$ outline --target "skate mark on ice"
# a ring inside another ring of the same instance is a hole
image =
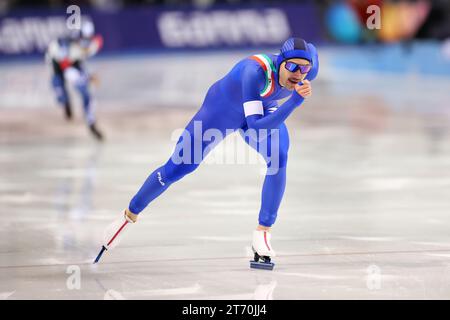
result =
[[[398,241],[402,239],[398,238],[390,237],[366,237],[348,236],[340,236],[337,238],[348,240],[363,241],[382,242]]]
[[[375,255],[398,254],[423,254],[442,253],[445,255],[450,255],[450,249],[436,249],[434,250],[421,250],[387,251],[375,251],[353,252],[318,253],[300,254],[289,254],[291,255],[281,254],[277,255],[277,258],[305,257],[330,256],[360,255]],[[102,265],[138,264],[146,263],[165,262],[177,262],[190,261],[194,262],[199,261],[210,261],[233,260],[237,260],[246,259],[246,256],[232,256],[228,257],[195,258],[165,259],[144,260],[128,261],[121,261],[103,262]],[[89,262],[56,263],[52,264],[28,265],[0,266],[0,269],[27,268],[52,267],[67,266],[76,264],[89,266],[93,263],[89,259]],[[291,263],[287,263],[287,265],[291,265]]]
[[[15,293],[15,291],[10,291],[12,292],[0,292],[0,300],[5,300],[7,299]]]

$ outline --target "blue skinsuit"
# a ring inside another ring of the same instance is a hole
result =
[[[268,171],[263,185],[261,209],[259,215],[259,224],[268,227],[272,226],[276,219],[279,206],[285,190],[287,157],[289,145],[289,137],[287,128],[283,121],[303,102],[303,98],[296,92],[285,89],[279,85],[276,67],[277,55],[257,55],[260,59],[254,59],[255,56],[246,58],[237,63],[229,73],[210,87],[200,109],[187,125],[183,134],[178,141],[173,154],[167,162],[150,174],[138,192],[132,199],[129,205],[129,210],[136,214],[140,213],[147,205],[161,194],[173,183],[197,168],[202,160],[221,140],[215,139],[208,141],[200,136],[194,134],[196,125],[201,121],[201,133],[209,129],[219,129],[224,138],[231,130],[239,130],[245,141],[259,152],[266,160]],[[313,67],[305,79],[311,80],[316,77],[318,70],[318,61],[316,49],[311,45],[314,50]],[[246,135],[249,129],[276,129],[263,137],[258,136]],[[200,158],[195,158],[194,145],[201,146]],[[251,112],[262,102],[263,110],[259,112]],[[277,101],[290,96],[282,105],[278,107]],[[245,102],[250,104],[249,112],[244,112]],[[273,158],[279,160],[275,163],[270,163]],[[276,134],[279,139],[269,139]],[[278,157],[274,157],[272,152],[278,152]],[[180,156],[184,159],[180,164]]]

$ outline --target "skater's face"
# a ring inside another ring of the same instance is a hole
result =
[[[279,81],[280,85],[289,90],[294,90],[295,85],[300,82],[306,77],[307,73],[303,73],[300,67],[294,72],[289,71],[286,67],[286,63],[288,62],[302,66],[307,66],[311,64],[308,60],[299,58],[294,58],[283,62],[280,67],[279,74]]]

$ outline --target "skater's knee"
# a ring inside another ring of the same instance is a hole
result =
[[[59,104],[64,104],[66,103],[68,99],[67,92],[63,84],[59,82],[59,80],[55,79],[53,81],[53,88],[56,95],[56,98]]]
[[[280,136],[278,140],[272,141],[269,154],[270,154],[268,161],[268,166],[275,168],[284,168],[287,166],[289,146],[289,140],[287,130],[284,126],[281,130]]]
[[[288,154],[287,150],[280,150],[280,152],[278,154],[278,168],[285,168],[287,166]]]
[[[90,94],[88,86],[84,84],[80,84],[82,85],[78,85],[77,88],[82,98],[83,102],[83,106],[86,107],[89,105],[90,101]]]
[[[269,161],[267,161],[267,168],[266,175],[275,176],[273,175],[280,176],[285,175],[287,163],[287,154],[285,155],[281,155],[277,158],[273,158]]]
[[[276,150],[271,150],[272,152],[271,152],[266,156],[265,157],[267,167],[272,169],[272,170],[284,168],[287,166],[288,156],[288,152],[287,148],[280,148],[274,152]]]
[[[57,91],[56,96],[57,102],[62,105],[66,104],[68,100],[67,96],[65,92],[62,91],[64,90],[59,90],[61,91]]]

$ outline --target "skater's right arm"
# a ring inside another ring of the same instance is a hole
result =
[[[86,47],[79,47],[80,50],[77,57],[80,60],[85,60],[95,55],[99,52],[103,45],[103,37],[100,35],[95,35],[90,41],[88,46]]]
[[[299,105],[303,102],[304,98],[295,90],[289,99],[284,102],[277,110],[264,116],[263,105],[260,95],[260,90],[259,86],[265,81],[264,76],[259,69],[249,64],[243,71],[242,78],[243,102],[244,111],[248,128],[251,128],[256,130],[263,129],[269,129],[267,130],[278,128]]]

